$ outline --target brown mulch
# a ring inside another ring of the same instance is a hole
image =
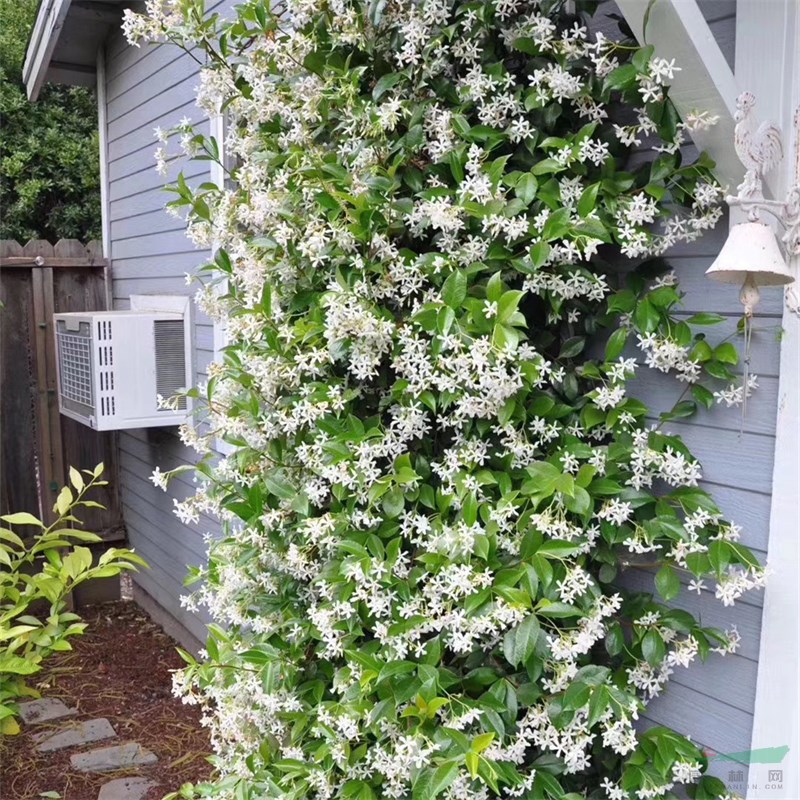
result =
[[[118,734],[117,738],[87,745],[80,751],[133,740],[157,754],[159,761],[153,765],[97,775],[79,773],[71,768],[69,757],[80,750],[73,748],[53,753],[37,754],[30,737],[32,732],[45,729],[45,725],[24,727],[21,735],[0,737],[0,799],[5,800],[39,800],[41,792],[58,792],[64,800],[96,800],[100,786],[115,778],[139,775],[158,781],[146,800],[155,800],[189,782],[207,780],[213,770],[206,760],[210,748],[207,732],[200,726],[198,709],[183,704],[171,694],[171,671],[182,666],[183,662],[175,650],[177,644],[132,601],[120,601],[82,610],[81,615],[88,626],[84,635],[71,639],[74,651],[57,654],[50,658],[42,672],[33,676],[30,682],[45,697],[59,698],[79,712],[77,719],[107,717]]]

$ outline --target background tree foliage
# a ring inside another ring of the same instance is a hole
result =
[[[76,238],[86,241],[100,236],[99,163],[95,93],[84,88],[49,85],[44,87],[36,104],[28,101],[21,77],[26,46],[37,9],[37,0],[0,0],[0,238],[10,238],[23,242],[31,238]]]

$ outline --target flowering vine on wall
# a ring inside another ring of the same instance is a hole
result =
[[[145,16],[126,12],[125,31],[132,42],[167,39],[191,50],[202,63],[198,102],[204,113],[227,115],[225,147],[183,122],[177,129],[186,153],[235,165],[225,186],[176,184],[173,208],[188,210],[189,234],[199,246],[216,248],[198,302],[211,317],[226,324],[229,344],[203,390],[207,417],[182,435],[202,453],[200,491],[177,508],[186,521],[210,512],[224,523],[191,602],[205,604],[215,619],[203,661],[192,661],[176,682],[188,701],[202,704],[217,754],[218,780],[197,792],[239,800],[247,798],[531,798],[662,798],[682,783],[696,800],[726,795],[691,741],[665,727],[636,732],[637,717],[678,667],[736,646],[738,634],[704,627],[689,613],[665,605],[683,591],[710,587],[726,605],[763,581],[763,570],[699,482],[700,464],[664,424],[704,406],[742,401],[733,344],[710,345],[703,331],[720,319],[708,313],[679,319],[680,289],[658,258],[677,243],[693,241],[718,221],[720,193],[705,156],[685,165],[680,148],[690,128],[711,123],[703,113],[680,122],[666,92],[676,65],[631,42],[589,33],[589,16],[548,0],[302,0],[245,2],[230,22],[205,13],[198,0],[150,1]],[[644,367],[671,373],[686,386],[685,399],[658,420],[627,391],[635,371]],[[655,594],[625,592],[620,571],[634,561],[653,569]],[[216,436],[235,446],[224,459],[210,453]],[[627,268],[612,275],[606,262],[621,255]],[[633,148],[642,148],[638,167],[626,167]]]

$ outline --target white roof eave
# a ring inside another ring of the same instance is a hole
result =
[[[41,0],[32,32],[28,44],[22,74],[29,100],[35,101],[45,81],[46,74],[62,28],[71,4],[72,0]]]

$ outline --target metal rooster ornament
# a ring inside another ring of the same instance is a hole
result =
[[[753,198],[763,198],[763,176],[777,165],[783,159],[783,149],[781,131],[773,122],[765,121],[756,128],[756,119],[752,112],[755,105],[755,96],[749,92],[743,92],[737,99],[734,117],[736,123],[734,135],[734,142],[736,153],[746,170],[743,182],[738,187],[740,199]],[[758,218],[757,205],[750,209],[749,218],[754,221]]]

